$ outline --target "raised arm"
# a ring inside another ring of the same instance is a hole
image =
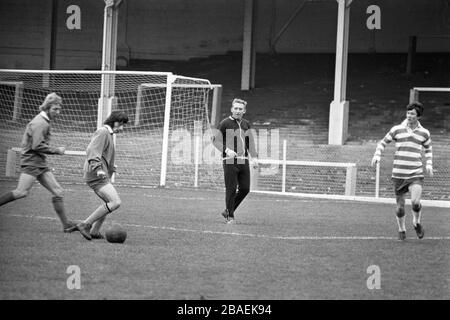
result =
[[[393,141],[394,137],[394,128],[392,128],[378,144],[374,155],[372,159],[372,166],[373,166],[380,161],[381,155],[385,148],[387,144]]]

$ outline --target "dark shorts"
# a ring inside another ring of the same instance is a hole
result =
[[[27,165],[23,166],[21,166],[21,173],[24,173],[32,176],[37,178],[48,171],[50,171],[51,170],[47,167],[38,167]]]
[[[98,178],[98,179],[86,181],[86,184],[97,193],[102,187],[110,183],[110,182],[109,178]]]
[[[414,184],[423,185],[423,180],[424,178],[401,179],[397,178],[392,178],[393,183],[394,185],[395,195],[397,196],[402,195],[408,192],[409,192],[409,186]]]

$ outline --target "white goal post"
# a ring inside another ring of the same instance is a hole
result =
[[[166,84],[150,83],[143,83],[138,85],[137,92],[136,110],[135,112],[134,125],[138,126],[140,122],[143,103],[143,96],[146,89],[162,88],[166,88],[167,92],[166,94],[165,111],[165,123],[163,135],[163,140],[162,151],[163,157],[161,163],[161,169],[160,186],[164,186],[166,181],[167,156],[169,152],[167,152],[169,136],[169,126],[171,99],[171,92],[175,89],[205,89],[213,91],[213,96],[211,112],[215,117],[220,109],[221,85],[213,84],[187,84],[183,83],[179,84],[174,83],[174,78],[169,76]],[[198,183],[198,169],[196,163],[196,171],[194,175],[195,182],[194,183],[195,187]],[[210,123],[215,124],[216,120],[209,117]],[[206,98],[205,103],[207,105],[208,101]],[[208,110],[208,106],[206,105],[206,110]],[[194,156],[197,156],[196,152]]]
[[[48,93],[55,92],[63,98],[62,112],[52,125],[52,145],[65,147],[67,157],[48,157],[49,163],[57,173],[68,181],[77,181],[82,179],[83,155],[92,135],[111,111],[119,109],[127,113],[130,120],[123,133],[117,137],[117,157],[119,176],[117,182],[132,185],[154,186],[187,185],[192,186],[194,179],[194,165],[175,165],[170,158],[174,144],[171,140],[172,133],[181,127],[189,134],[193,133],[194,123],[200,123],[204,131],[211,127],[211,113],[220,106],[212,106],[221,100],[219,96],[212,101],[221,85],[213,85],[206,79],[175,75],[169,72],[52,70],[2,70],[0,72],[0,107],[3,111],[0,115],[1,153],[8,156],[0,157],[0,170],[8,175],[14,172],[11,168],[11,164],[17,165],[12,153],[18,154],[21,140],[25,126],[31,119],[39,113],[39,107]],[[105,82],[108,87],[105,91]]]
[[[23,82],[19,81],[0,81],[0,86],[9,86],[14,88],[14,101],[13,103],[14,107],[11,121],[15,122],[20,116],[21,111],[21,107],[23,91]]]
[[[415,87],[411,89],[410,88],[410,93],[409,102],[411,103],[415,101],[419,101],[419,93],[422,92],[439,92],[450,93],[450,88],[442,87]]]

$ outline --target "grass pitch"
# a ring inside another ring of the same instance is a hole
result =
[[[407,207],[407,241],[397,241],[397,231],[393,205],[358,203],[343,201],[291,198],[250,194],[236,213],[237,224],[227,226],[220,214],[224,205],[223,191],[152,189],[117,187],[122,199],[122,207],[106,219],[105,226],[117,222],[127,229],[128,236],[125,244],[112,244],[102,240],[87,241],[78,233],[64,234],[51,205],[51,195],[37,183],[27,198],[10,203],[0,208],[0,299],[250,299],[289,300],[296,299],[450,299],[450,223],[448,209],[423,207],[423,222],[426,234],[424,239],[418,240],[411,225],[410,207]],[[80,185],[64,185],[66,207],[69,216],[77,221],[83,219],[101,203],[88,187]],[[67,289],[68,266],[77,265],[81,272],[81,289]],[[368,268],[373,265],[379,266],[381,289],[367,289]],[[14,182],[1,182],[0,193],[15,188]]]

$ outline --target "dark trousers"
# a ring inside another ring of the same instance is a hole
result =
[[[250,191],[250,170],[249,165],[247,160],[245,164],[223,164],[224,172],[224,176],[226,191],[226,207],[228,210],[230,217],[234,217],[234,212],[239,205],[244,199]]]

